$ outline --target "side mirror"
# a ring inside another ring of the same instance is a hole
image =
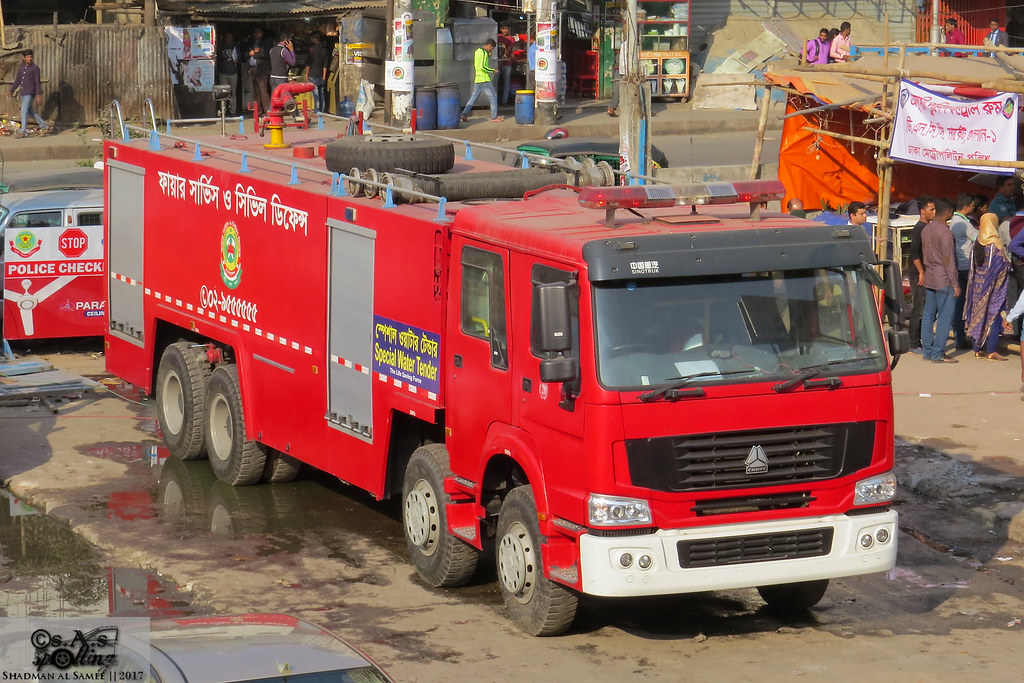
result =
[[[882,261],[882,265],[884,288],[884,310],[888,321],[894,329],[901,329],[903,325],[903,280],[899,265],[892,261]]]
[[[571,318],[569,284],[560,282],[536,285],[533,290],[531,333],[534,347],[540,351],[559,353],[571,350],[572,346],[571,331]]]
[[[576,361],[570,358],[558,357],[559,358],[547,359],[540,361],[540,378],[542,382],[549,383],[554,383],[569,382],[575,379],[577,374]]]
[[[910,348],[909,337],[909,332],[905,330],[899,330],[891,328],[888,331],[888,343],[890,354],[895,357],[899,355],[908,353]]]

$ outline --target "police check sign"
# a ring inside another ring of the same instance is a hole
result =
[[[960,159],[999,160],[1015,156],[1017,145],[1017,94],[1003,93],[983,99],[974,99],[937,93],[907,80],[901,80],[900,89],[890,156],[895,159],[922,165],[993,173],[1001,169],[957,163]]]

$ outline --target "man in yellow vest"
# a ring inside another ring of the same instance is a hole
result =
[[[495,69],[490,66],[490,56],[497,43],[494,39],[487,39],[483,45],[474,52],[474,69],[475,75],[473,92],[463,110],[461,117],[461,121],[468,121],[473,106],[481,93],[486,93],[488,97],[490,106],[490,120],[496,122],[503,121],[505,117],[498,117],[497,112],[498,103],[497,94],[492,79]]]

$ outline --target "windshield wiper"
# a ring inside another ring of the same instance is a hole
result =
[[[806,380],[820,374],[825,370],[832,366],[868,360],[874,360],[876,356],[863,356],[859,357],[834,360],[804,368],[791,378],[782,382],[777,383],[772,388],[774,392],[781,393],[787,391],[802,383]],[[839,385],[835,383],[830,383],[831,388]]]
[[[682,398],[686,395],[679,391],[693,381],[705,377],[721,377],[739,374],[747,374],[758,371],[756,368],[730,371],[710,371],[698,373],[683,378],[681,377],[673,378],[668,382],[656,388],[642,393],[639,397],[640,401],[649,402],[665,397],[670,400]],[[691,395],[697,397],[704,396],[704,390],[696,387]]]

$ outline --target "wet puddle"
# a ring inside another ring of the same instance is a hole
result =
[[[46,616],[50,617],[92,615],[168,617],[194,614],[191,595],[178,589],[175,584],[151,570],[108,566],[103,563],[101,553],[63,524],[32,508],[5,490],[0,490],[0,551],[3,555],[3,565],[0,571],[0,607],[6,616]]]

